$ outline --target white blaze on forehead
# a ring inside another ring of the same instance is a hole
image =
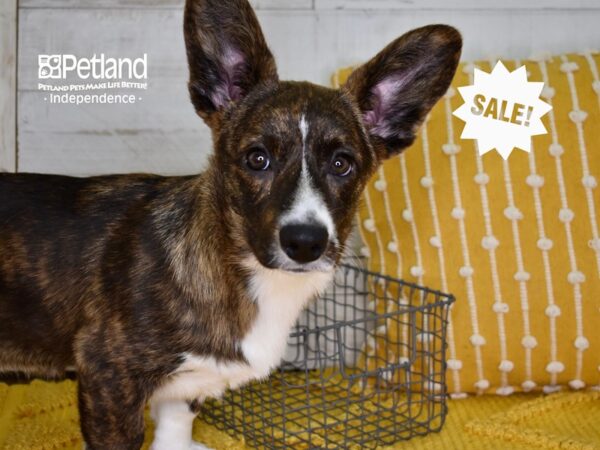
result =
[[[281,226],[292,224],[301,224],[309,222],[315,222],[327,228],[331,240],[335,239],[335,228],[331,214],[321,195],[313,186],[307,163],[306,142],[310,127],[304,115],[302,115],[299,123],[299,127],[302,137],[303,154],[302,155],[302,168],[298,186],[294,195],[294,200],[291,209],[281,217]]]
[[[309,128],[308,123],[306,120],[305,115],[302,115],[299,125],[302,137],[303,153],[303,163],[305,158],[306,144],[306,139],[308,134]]]

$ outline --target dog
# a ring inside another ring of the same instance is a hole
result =
[[[0,174],[0,371],[25,373],[31,376],[60,377],[70,365],[76,367],[81,430],[88,449],[140,449],[144,439],[144,406],[149,402],[156,425],[153,450],[184,450],[205,448],[191,440],[192,423],[203,400],[256,379],[264,378],[277,366],[285,350],[286,337],[304,306],[327,286],[344,251],[363,188],[380,163],[411,145],[420,124],[451,83],[460,57],[462,39],[454,27],[430,25],[406,33],[354,72],[339,91],[305,82],[279,81],[274,60],[252,9],[246,0],[188,0],[185,6],[184,31],[189,69],[189,93],[196,112],[211,128],[215,150],[205,172],[194,176],[172,177],[138,174],[82,178],[34,174]]]

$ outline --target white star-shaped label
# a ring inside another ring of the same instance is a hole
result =
[[[495,148],[506,160],[515,146],[527,152],[531,151],[531,137],[548,133],[540,118],[553,108],[539,98],[543,88],[543,82],[528,82],[526,67],[522,66],[511,73],[499,60],[492,72],[488,73],[474,68],[474,85],[458,88],[465,103],[452,113],[466,123],[460,138],[477,140],[478,151],[482,155]]]

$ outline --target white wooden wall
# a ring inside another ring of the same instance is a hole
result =
[[[16,125],[17,105],[16,76],[17,48],[17,0],[1,0],[0,17],[0,171],[8,171],[12,172],[16,170]]]
[[[188,99],[186,86],[187,72],[182,34],[182,0],[19,0],[18,127],[18,168],[22,171],[87,175],[91,174],[142,171],[170,174],[194,173],[200,170],[211,147],[209,131],[195,115]],[[265,33],[278,62],[281,77],[285,79],[304,79],[328,85],[331,74],[337,67],[358,63],[373,55],[389,41],[411,28],[430,23],[446,23],[459,27],[465,39],[464,58],[525,57],[540,51],[563,52],[600,47],[600,0],[357,0],[253,0]],[[101,52],[119,57],[136,57],[146,52],[149,56],[149,90],[143,94],[143,101],[135,105],[51,105],[44,101],[44,94],[37,91],[37,56],[41,53],[69,53],[84,57]],[[5,151],[0,161],[12,161]],[[3,21],[6,0],[1,0]]]

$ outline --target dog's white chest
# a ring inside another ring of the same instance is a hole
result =
[[[251,283],[251,289],[258,306],[258,314],[249,331],[240,343],[240,348],[247,362],[229,362],[217,361],[213,356],[202,356],[189,353],[184,355],[185,361],[176,371],[169,382],[158,390],[153,397],[157,400],[168,399],[187,400],[218,396],[228,387],[235,388],[254,379],[264,378],[278,365],[285,351],[288,335],[301,310],[314,295],[325,288],[333,275],[329,273],[293,274],[256,267]]]

